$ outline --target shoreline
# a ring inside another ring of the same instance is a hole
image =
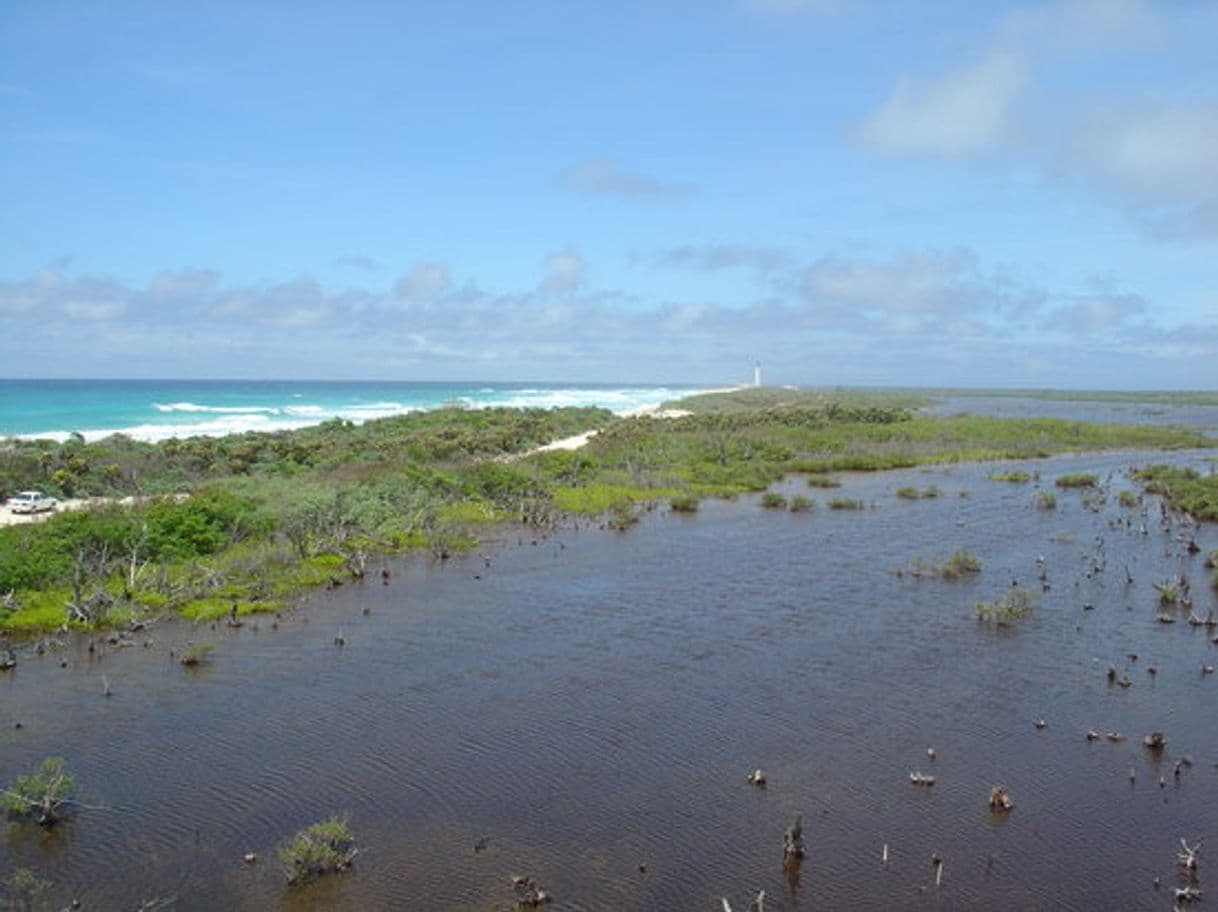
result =
[[[128,495],[116,498],[100,497],[70,498],[58,500],[52,510],[36,514],[14,514],[6,504],[0,504],[0,527],[40,522],[57,513],[110,504],[129,506],[151,498]],[[594,429],[564,438],[559,439],[510,457],[504,461],[514,461],[539,453],[555,451],[575,451],[586,445],[598,432]],[[670,419],[687,416],[694,413],[683,409],[665,408],[663,402],[634,409],[617,416],[621,418],[648,417],[662,419]],[[697,395],[732,392],[744,387],[730,387],[703,391]],[[171,496],[178,500],[186,499],[189,494],[179,493]]]
[[[349,394],[340,387],[313,384],[293,385],[269,381],[242,395],[176,381],[166,383],[164,389],[151,389],[130,402],[116,392],[110,418],[94,421],[74,415],[76,401],[48,400],[46,414],[63,414],[55,420],[58,427],[31,431],[20,430],[20,415],[36,409],[29,403],[4,419],[12,429],[0,432],[0,442],[54,441],[62,444],[79,434],[88,444],[119,435],[148,444],[175,438],[223,437],[248,433],[278,433],[304,429],[338,419],[361,425],[368,421],[453,407],[469,409],[599,407],[624,417],[678,398],[726,391],[740,387],[604,384],[575,385],[497,384],[414,384],[410,383],[360,384],[362,396]]]

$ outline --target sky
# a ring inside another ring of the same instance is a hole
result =
[[[76,2],[0,0],[0,371],[0,377],[526,380],[714,384],[748,381],[758,360],[767,382],[792,384],[1147,389],[1218,387],[1218,5],[1213,2],[908,0],[643,0],[522,2]]]

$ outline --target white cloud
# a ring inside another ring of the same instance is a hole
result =
[[[996,50],[969,66],[928,81],[905,77],[900,80],[893,93],[860,127],[861,134],[868,143],[884,151],[949,156],[969,155],[990,149],[1011,132],[1016,106],[1027,83],[1027,67],[1022,57],[1010,51]]]
[[[1056,331],[1094,333],[1108,332],[1124,324],[1129,318],[1143,313],[1148,309],[1146,301],[1140,296],[1132,294],[1098,294],[1069,298],[1067,304],[1049,313],[1044,323],[1045,328]]]
[[[446,264],[435,261],[421,261],[414,264],[407,274],[398,279],[394,286],[394,296],[409,301],[431,301],[450,290],[452,286],[450,270]]]
[[[623,170],[613,163],[605,160],[589,160],[577,164],[560,173],[559,180],[567,188],[576,192],[593,195],[629,197],[670,197],[686,195],[692,190],[689,186],[662,181],[648,176]]]
[[[1141,65],[1154,54],[1170,53],[1172,37],[1178,40],[1188,28],[1213,29],[1202,8],[1183,9],[1171,17],[1140,0],[1066,0],[1009,11],[997,21],[988,47],[977,62],[932,79],[903,76],[889,97],[860,124],[856,134],[873,148],[889,154],[954,159],[1000,150],[1020,166],[1089,187],[1127,214],[1149,234],[1160,239],[1189,240],[1218,237],[1218,167],[1214,166],[1218,137],[1218,105],[1210,94],[1186,100],[1169,96],[1151,82],[1133,88],[1111,75],[1132,60]]]
[[[764,274],[791,265],[793,258],[790,252],[780,247],[737,244],[710,244],[706,245],[684,245],[661,251],[656,255],[656,261],[662,265],[709,271],[738,268],[752,268]]]
[[[569,249],[550,254],[546,259],[544,265],[544,276],[540,284],[540,290],[547,294],[560,294],[572,292],[583,283],[586,271],[586,263],[577,251]]]
[[[1218,200],[1218,105],[1175,106],[1156,104],[1110,112],[1083,124],[1067,149],[1068,159],[1082,174],[1110,184],[1120,191],[1148,201]]]
[[[1084,381],[1096,386],[1188,384],[1186,377],[1214,376],[1216,330],[1167,326],[1155,316],[1152,302],[1094,279],[1082,295],[1053,295],[987,265],[967,247],[909,251],[882,258],[828,255],[775,276],[753,272],[757,297],[743,301],[674,300],[656,304],[612,290],[588,289],[589,268],[577,250],[559,250],[546,259],[544,277],[533,290],[490,292],[440,271],[445,281],[424,283],[435,296],[429,299],[331,289],[308,277],[274,284],[231,286],[212,270],[166,271],[143,286],[46,270],[20,282],[0,282],[0,335],[26,337],[28,344],[5,361],[10,375],[101,375],[114,370],[113,351],[121,349],[126,376],[346,376],[513,379],[577,376],[583,379],[723,380],[728,369],[743,371],[760,352],[772,376],[786,375],[792,382],[980,384],[1031,382],[1030,365],[1066,358],[1055,384]],[[1136,357],[1137,375],[1128,371],[1121,356]],[[435,276],[429,268],[415,268],[407,276]]]

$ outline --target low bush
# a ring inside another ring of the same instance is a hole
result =
[[[976,603],[976,613],[979,621],[999,627],[1011,626],[1032,611],[1035,601],[1033,594],[1027,589],[1016,587],[1008,590],[995,600]]]
[[[77,786],[75,777],[67,771],[66,764],[62,758],[48,756],[31,774],[19,776],[0,796],[0,804],[11,817],[30,819],[42,826],[49,827],[61,820],[73,799]]]
[[[1029,472],[1018,469],[1012,469],[1004,471],[993,473],[989,476],[990,480],[1013,483],[1023,483],[1031,480],[1032,476]]]
[[[1074,473],[1060,476],[1054,482],[1057,487],[1064,488],[1089,488],[1098,486],[1098,479],[1096,475],[1089,473]]]
[[[834,497],[827,502],[828,507],[832,510],[861,510],[865,508],[863,500],[843,497]]]
[[[699,500],[697,496],[692,494],[684,494],[671,497],[669,503],[673,512],[684,513],[696,513],[699,507]]]
[[[358,852],[347,818],[335,815],[326,820],[305,827],[280,846],[277,853],[289,884],[294,885],[304,883],[321,876],[345,870],[351,866]]]

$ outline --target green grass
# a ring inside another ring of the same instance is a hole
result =
[[[832,510],[861,510],[865,509],[865,503],[859,499],[843,497],[835,497],[827,500],[827,506]]]
[[[325,820],[312,824],[300,830],[278,848],[277,854],[289,885],[295,885],[307,882],[318,877],[343,871],[351,866],[358,852],[346,818],[335,815]]]
[[[823,408],[830,407],[853,408],[915,408],[932,404],[932,398],[919,391],[852,388],[818,388],[798,389],[782,387],[743,387],[732,391],[689,396],[664,405],[701,414],[743,412],[779,407]]]
[[[1199,520],[1218,523],[1218,474],[1203,475],[1192,469],[1173,467],[1159,464],[1144,467],[1134,472],[1133,477],[1142,484],[1146,491],[1163,496],[1172,507],[1186,512]]]
[[[684,513],[695,513],[699,508],[699,500],[697,496],[692,494],[682,494],[671,497],[669,501],[670,508],[673,512]]]
[[[911,486],[906,486],[899,488],[896,492],[896,497],[909,500],[926,499],[931,499],[940,496],[941,492],[938,487],[932,486],[922,489]]]
[[[763,508],[770,509],[785,509],[788,504],[787,498],[782,494],[775,492],[767,492],[760,498],[760,503]]]
[[[837,488],[841,486],[841,482],[836,479],[825,475],[812,474],[807,477],[807,483],[808,487],[826,489]]]
[[[813,500],[803,495],[796,495],[791,498],[789,506],[790,511],[794,513],[800,513],[809,512],[813,509],[815,505]]]
[[[995,481],[1013,483],[1022,483],[1030,481],[1033,477],[1031,473],[1021,469],[1012,469],[990,474],[989,478]]]
[[[179,663],[186,667],[195,667],[205,663],[210,660],[210,656],[215,651],[215,646],[211,643],[204,642],[189,645],[179,659]]]
[[[1075,473],[1058,476],[1054,482],[1057,487],[1064,488],[1092,488],[1098,486],[1098,479],[1096,475],[1089,473]]]
[[[647,500],[658,495],[655,491],[638,487],[600,483],[594,483],[586,486],[576,487],[558,487],[553,490],[553,500],[556,507],[566,513],[590,515],[600,514],[611,510],[624,503],[628,504]]]
[[[978,620],[998,627],[1007,627],[1012,626],[1021,619],[1029,615],[1035,606],[1035,597],[1029,590],[1017,587],[1009,589],[995,600],[978,602],[975,607]]]

